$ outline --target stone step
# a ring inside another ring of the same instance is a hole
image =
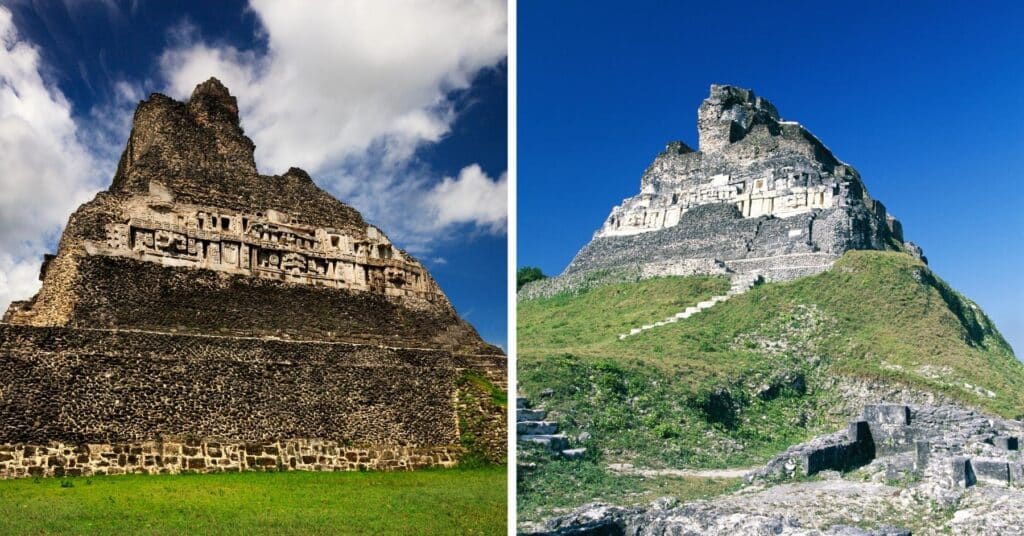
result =
[[[542,421],[546,416],[546,411],[537,409],[525,409],[519,408],[517,411],[517,422],[530,421]]]
[[[528,408],[529,406],[529,402],[527,398],[518,396],[516,398],[516,405],[517,409],[521,409]]]
[[[555,434],[558,430],[558,422],[540,421],[523,421],[516,424],[517,430],[517,434],[522,435],[544,435]]]
[[[715,301],[707,300],[708,301],[703,301],[698,303],[696,307],[701,310],[707,309],[715,305],[716,303]]]
[[[559,452],[568,448],[568,438],[563,434],[546,434],[542,435],[522,435],[518,437],[518,440],[522,442],[529,442],[543,445],[554,451]]]
[[[585,448],[576,448],[574,449],[566,449],[561,451],[561,454],[568,459],[578,459],[583,457],[587,449]]]

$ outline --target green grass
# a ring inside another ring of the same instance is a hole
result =
[[[66,479],[72,487],[63,487],[58,479],[0,481],[0,534],[465,534],[506,534],[506,472],[504,466],[475,469],[429,470],[410,472],[371,472],[325,473],[303,472],[184,475],[138,475]]]
[[[790,282],[765,284],[686,320],[619,341],[616,335],[640,324],[651,323],[725,290],[728,280],[709,277],[663,278],[591,288],[576,294],[521,301],[518,306],[519,379],[522,390],[536,402],[542,403],[570,435],[587,430],[594,438],[585,445],[595,453],[591,462],[599,472],[609,462],[628,462],[647,467],[742,467],[762,463],[789,445],[841,428],[847,417],[837,410],[847,402],[834,387],[837,381],[871,381],[932,392],[991,413],[1013,418],[1024,412],[1024,367],[980,308],[956,292],[912,256],[897,252],[853,251],[841,257],[830,271]],[[520,501],[560,505],[574,500],[520,481]],[[602,494],[602,483],[583,487]],[[547,399],[539,396],[545,388],[554,391]],[[545,463],[534,475],[549,471]]]
[[[586,502],[598,501],[623,506],[645,504],[659,497],[672,496],[684,501],[708,498],[738,489],[742,479],[674,477],[649,478],[614,474],[589,460],[571,460],[549,457],[546,463],[541,464],[542,470],[530,471],[521,469],[518,502],[518,522],[538,522],[568,511]]]
[[[723,277],[652,278],[638,283],[620,283],[597,287],[574,295],[562,294],[549,298],[520,302],[518,309],[517,334],[519,345],[531,355],[541,355],[553,352],[593,356],[601,356],[615,352],[617,335],[640,325],[663,319],[714,294],[723,294],[729,289],[729,281]]]

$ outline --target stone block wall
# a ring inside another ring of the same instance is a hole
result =
[[[504,383],[504,356],[455,354],[441,350],[405,349],[340,343],[298,342],[143,332],[34,327],[0,324],[0,463],[0,476],[24,476],[46,456],[45,474],[86,463],[88,470],[167,471],[269,467],[268,455],[282,458],[273,465],[301,469],[399,469],[455,463],[461,454],[460,438],[459,380],[466,371],[476,371],[496,383]],[[503,416],[480,418],[481,408],[469,408],[485,433],[505,437]],[[113,454],[140,455],[161,456],[159,464],[147,465],[145,460],[106,465]]]
[[[44,445],[20,444],[0,445],[0,478],[16,478],[32,476],[49,477],[136,474],[176,474],[190,472],[286,471],[291,470],[326,471],[369,470],[410,470],[435,466],[448,467],[456,465],[461,451],[457,445],[425,448],[357,446],[330,441],[294,439],[271,442],[227,442],[179,439],[175,440],[128,443],[83,443],[71,444],[55,442]]]
[[[148,262],[105,256],[85,256],[73,258],[73,291],[64,296],[64,309],[69,309],[65,325],[90,328],[131,329],[229,336],[269,336],[305,340],[338,341],[413,347],[439,347],[461,352],[500,353],[497,349],[483,342],[473,328],[463,321],[446,302],[412,309],[405,300],[374,294],[284,282],[198,269],[167,267]]]

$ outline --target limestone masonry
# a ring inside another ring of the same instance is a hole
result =
[[[640,277],[702,273],[759,273],[768,281],[789,279],[826,270],[843,252],[852,249],[905,249],[920,255],[919,248],[903,241],[901,225],[880,202],[871,198],[856,169],[836,158],[829,149],[799,123],[781,120],[775,106],[750,90],[724,85],[714,85],[698,111],[699,152],[678,141],[668,144],[641,176],[640,193],[615,206],[602,226],[561,275],[565,278],[600,270],[624,270]],[[558,280],[537,285],[559,285]]]
[[[475,374],[502,388],[505,381],[505,356],[462,320],[422,264],[391,243],[382,231],[364,221],[358,212],[322,191],[303,170],[293,168],[278,177],[257,174],[252,144],[241,129],[236,101],[215,78],[200,84],[186,104],[156,93],[137,107],[131,134],[111,186],[72,214],[55,255],[45,257],[41,272],[42,288],[33,299],[12,304],[0,325],[0,476],[266,469],[402,469],[455,463],[469,450],[481,448],[496,461],[504,455],[504,412],[464,379]]]

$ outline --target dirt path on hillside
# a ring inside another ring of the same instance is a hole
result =
[[[619,474],[649,477],[671,476],[676,477],[719,478],[741,478],[758,467],[719,469],[648,469],[635,467],[631,464],[609,464],[608,469]]]

